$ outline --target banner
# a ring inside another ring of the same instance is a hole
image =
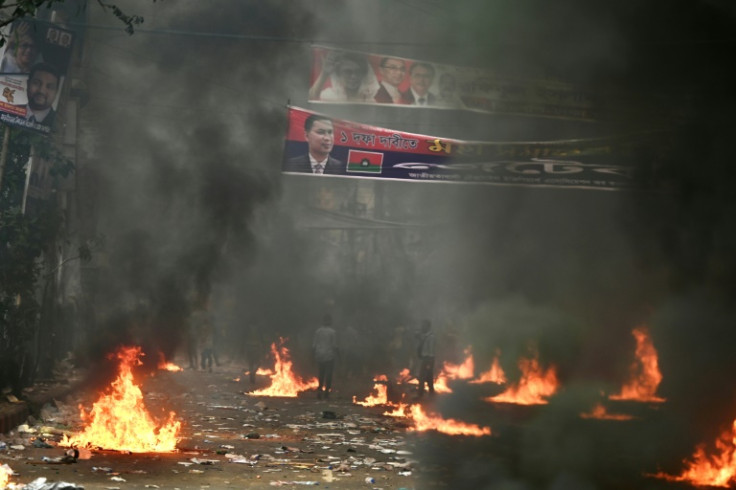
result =
[[[31,19],[19,19],[2,30],[7,43],[0,50],[0,119],[2,123],[27,129],[44,134],[49,134],[53,127],[60,95],[71,58],[74,36],[72,32],[55,25]]]
[[[333,118],[291,106],[288,112],[289,121],[282,166],[283,173],[432,182],[446,182],[613,190],[620,189],[640,189],[649,186],[653,175],[633,163],[648,159],[643,152],[652,135],[632,137],[540,142],[506,142],[494,143],[472,142],[401,132]]]
[[[372,54],[314,46],[308,102],[396,105],[409,108],[459,109],[491,113],[584,120],[594,120],[598,118],[594,94],[570,84],[551,80],[524,80],[498,76],[486,70],[433,63],[381,54]]]

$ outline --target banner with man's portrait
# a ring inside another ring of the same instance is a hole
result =
[[[53,24],[25,18],[16,20],[4,28],[5,45],[0,49],[0,122],[44,134],[49,134],[53,127],[60,96],[72,55],[74,36],[73,32]]]
[[[544,80],[526,80],[503,77],[482,69],[456,66],[379,54],[342,50],[320,46],[312,46],[313,59],[308,101],[318,103],[339,103],[393,105],[410,108],[458,109],[503,114],[591,121],[597,119],[596,97],[589,91],[562,81]]]
[[[383,179],[429,182],[444,182],[610,190],[647,188],[653,182],[646,148],[650,148],[651,136],[534,142],[474,142],[401,132],[334,118],[300,108],[290,107],[288,113],[289,120],[281,172],[289,174],[310,174],[314,176]]]

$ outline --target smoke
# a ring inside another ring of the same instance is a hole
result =
[[[92,204],[98,207],[92,227],[106,236],[107,248],[97,259],[101,276],[94,283],[96,323],[87,327],[91,345],[96,345],[102,331],[110,330],[108,344],[134,340],[173,355],[190,311],[213,300],[216,285],[239,280],[256,261],[258,241],[252,228],[260,205],[278,199],[279,185],[278,165],[285,126],[285,107],[291,84],[299,78],[291,73],[302,62],[299,47],[284,41],[259,41],[254,39],[265,35],[280,39],[307,36],[311,15],[293,6],[287,9],[275,2],[232,5],[139,5],[147,22],[143,31],[129,37],[101,26],[112,21],[93,9],[86,45],[84,73],[90,96],[88,105],[82,111],[85,146],[84,168],[102,188]],[[139,312],[148,328],[135,328],[133,319],[121,330],[117,319],[130,316],[131,311]],[[231,12],[213,24],[213,15],[221,9]],[[237,300],[240,291],[229,294],[220,302]],[[217,315],[220,304],[208,305]]]
[[[190,310],[207,302],[236,346],[247,322],[292,339],[296,365],[324,311],[334,312],[338,327],[353,323],[363,335],[365,352],[377,369],[385,364],[387,340],[399,324],[413,330],[422,318],[431,318],[442,341],[454,334],[459,349],[472,344],[478,366],[486,366],[499,349],[504,370],[513,374],[519,357],[536,350],[543,365],[556,364],[566,392],[545,411],[531,412],[520,428],[499,416],[498,425],[509,434],[498,451],[479,441],[479,452],[502,458],[488,467],[457,460],[455,477],[478,488],[617,488],[618,480],[595,484],[597,470],[625,469],[624,483],[639,478],[641,467],[679,461],[701,434],[734,417],[734,397],[729,382],[734,311],[731,299],[736,276],[733,183],[730,144],[733,140],[734,78],[729,72],[733,10],[722,2],[638,2],[635,6],[592,1],[534,2],[466,0],[452,3],[407,0],[394,2],[324,1],[158,2],[139,6],[147,22],[135,36],[100,28],[89,29],[83,67],[91,98],[80,114],[83,130],[82,173],[98,183],[90,227],[106,234],[108,248],[94,260],[100,275],[90,282],[96,316],[87,327],[91,358],[124,341],[138,341],[172,355]],[[280,176],[287,101],[305,107],[311,56],[310,41],[351,49],[495,70],[502,75],[569,80],[601,94],[607,121],[595,123],[436,111],[417,117],[415,111],[349,106],[310,106],[329,115],[404,131],[471,140],[514,141],[602,136],[665,129],[672,139],[627,163],[655,167],[665,192],[635,193],[337,181]],[[604,461],[607,453],[626,450],[614,430],[579,421],[577,414],[590,408],[590,402],[624,380],[634,351],[631,329],[649,324],[665,378],[660,393],[669,399],[666,416],[636,425],[635,452],[628,460]],[[401,231],[321,230],[311,229],[303,210],[327,203],[335,210],[357,213],[358,204],[374,208],[382,195],[382,219],[412,224]],[[460,398],[449,403],[446,410],[488,411]],[[641,443],[672,432],[682,436],[675,445]],[[371,252],[359,261],[340,245],[346,241]],[[430,463],[439,456],[431,443],[422,455]],[[90,23],[115,25],[97,12]]]

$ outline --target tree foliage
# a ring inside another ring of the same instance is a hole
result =
[[[3,381],[17,387],[23,380],[28,381],[33,376],[28,346],[36,332],[41,311],[41,299],[38,294],[40,283],[44,269],[49,267],[43,259],[53,256],[54,245],[61,237],[63,218],[54,198],[38,202],[32,213],[24,212],[23,205],[26,182],[26,166],[33,146],[35,154],[51,162],[50,176],[55,180],[68,176],[73,170],[73,163],[61,155],[46,138],[25,131],[14,131],[10,139],[2,187],[0,191],[0,357],[6,366],[13,366],[12,374],[5,376],[18,379],[7,379]]]
[[[34,17],[43,8],[51,9],[55,5],[65,2],[63,0],[0,0],[0,28],[10,24],[15,20],[27,17]],[[110,13],[123,23],[125,31],[129,34],[133,34],[136,27],[144,22],[144,17],[133,14],[127,14],[119,7],[115,4],[102,0],[97,0],[98,5]],[[4,45],[5,39],[0,37],[0,46]]]

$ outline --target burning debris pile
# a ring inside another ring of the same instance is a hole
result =
[[[268,387],[248,393],[253,396],[284,397],[297,397],[299,393],[317,388],[318,382],[317,378],[312,378],[305,381],[299,376],[294,373],[292,369],[293,364],[288,349],[285,347],[286,339],[281,337],[278,348],[275,342],[271,344],[271,351],[275,363],[273,371],[270,375],[271,383]],[[264,373],[268,373],[272,371],[264,371]]]
[[[508,403],[526,405],[531,405],[544,404],[548,403],[546,398],[554,394],[559,387],[559,383],[554,367],[549,367],[546,371],[541,368],[537,358],[523,358],[519,360],[519,367],[523,376],[516,384],[508,387],[505,391],[498,395],[485,398],[485,401],[497,403]]]
[[[414,397],[418,387],[408,368],[393,376],[384,374],[373,376],[373,391],[362,399],[354,395],[336,397],[333,401],[319,400],[314,395],[316,380],[305,381],[294,370],[284,339],[270,345],[274,361],[273,369],[260,369],[255,392],[242,394],[239,366],[220,367],[217,372],[168,370],[162,357],[156,376],[146,377],[146,383],[156,384],[165,391],[173,391],[181,383],[178,395],[167,396],[167,403],[176,403],[178,416],[171,412],[165,422],[156,424],[143,403],[143,393],[133,376],[134,368],[141,364],[139,347],[124,347],[111,356],[119,362],[118,376],[88,411],[79,408],[84,425],[81,431],[24,427],[8,449],[12,458],[21,458],[20,451],[55,451],[60,447],[77,449],[79,453],[37,457],[38,464],[77,467],[72,477],[155,485],[158,477],[131,466],[130,453],[158,453],[155,457],[172,466],[172,474],[202,475],[210,480],[220,474],[231,484],[246,487],[254,484],[276,486],[345,482],[354,485],[369,479],[384,487],[410,486],[425,470],[422,460],[411,456],[428,441],[445,438],[443,444],[484,444],[483,448],[516,447],[515,433],[525,430],[521,418],[540,415],[560,408],[551,404],[562,384],[553,365],[545,369],[537,357],[521,357],[518,362],[521,375],[519,381],[502,383],[507,377],[500,366],[498,351],[487,371],[475,373],[475,361],[469,347],[461,363],[444,362],[435,379],[445,379],[446,391],[424,398]],[[714,455],[700,445],[681,474],[645,473],[646,468],[656,467],[657,461],[639,468],[639,478],[654,478],[679,484],[729,487],[735,483],[736,426],[716,440]],[[594,431],[605,425],[594,420],[624,422],[643,418],[624,413],[610,413],[602,401],[587,412],[579,413],[581,427]],[[662,378],[658,370],[644,369],[633,378],[648,389],[632,389],[643,396],[634,401],[648,408]],[[656,353],[648,336],[637,336],[637,365],[657,366]],[[539,409],[509,409],[509,405],[537,405]],[[147,390],[146,400],[156,399],[155,391]],[[0,477],[18,478],[7,469]],[[238,465],[246,465],[252,472],[237,471]],[[452,398],[463,397],[462,407]],[[635,386],[630,379],[623,386]]]
[[[671,481],[684,482],[700,487],[721,487],[728,488],[736,485],[736,419],[731,424],[730,429],[723,431],[715,443],[715,452],[709,455],[705,444],[699,445],[690,459],[684,460],[685,468],[679,475],[671,475],[661,472],[651,476]]]
[[[631,378],[622,388],[620,394],[610,396],[610,400],[625,400],[654,403],[659,403],[667,401],[663,398],[656,396],[657,389],[662,380],[662,375],[659,369],[658,354],[653,345],[648,329],[644,327],[634,328],[632,334],[636,340],[635,360],[630,367]]]
[[[109,393],[103,394],[88,413],[80,406],[80,417],[86,424],[82,432],[62,439],[59,445],[69,447],[89,447],[134,452],[169,452],[175,450],[181,425],[174,412],[170,412],[167,420],[162,424],[157,424],[146,409],[141,389],[135,382],[132,370],[134,366],[141,364],[140,357],[142,353],[140,347],[123,347],[114,356],[120,361],[118,377],[112,382]]]

